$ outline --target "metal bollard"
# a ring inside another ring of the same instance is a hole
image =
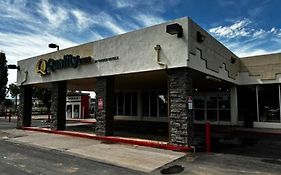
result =
[[[205,126],[206,136],[206,152],[211,152],[211,135],[210,130],[211,126],[209,122],[206,122]]]

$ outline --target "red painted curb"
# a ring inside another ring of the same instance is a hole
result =
[[[40,132],[56,134],[84,138],[99,140],[112,142],[130,144],[142,146],[157,148],[168,150],[178,151],[183,152],[190,152],[194,150],[194,148],[189,146],[184,146],[172,145],[166,142],[155,141],[149,140],[140,139],[126,138],[122,137],[106,136],[98,136],[94,134],[83,133],[79,132],[65,131],[56,131],[45,128],[29,127],[23,127],[18,129],[21,129],[31,131],[36,131]]]

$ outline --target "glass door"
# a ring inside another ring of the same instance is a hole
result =
[[[81,114],[80,108],[80,104],[73,104],[73,118],[78,119],[80,118],[80,112]]]
[[[66,117],[69,118],[80,119],[81,117],[81,103],[79,102],[75,102],[77,103],[67,103],[66,108]]]
[[[68,118],[72,118],[72,105],[67,105],[66,108],[66,117]]]

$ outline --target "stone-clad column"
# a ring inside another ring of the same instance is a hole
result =
[[[188,109],[187,97],[192,97],[192,73],[190,69],[185,67],[186,68],[177,68],[168,70],[169,85],[168,89],[169,95],[170,108],[169,115],[169,142],[173,144],[180,145],[190,146],[192,144],[193,134],[193,113],[192,109]]]
[[[51,92],[52,90],[52,95],[51,100],[52,98],[51,107],[51,119],[50,124],[51,130],[65,130],[66,118],[66,113],[65,109],[66,103],[67,83],[64,81],[60,81],[62,82],[56,82],[52,83]]]
[[[112,77],[99,77],[98,79],[97,77],[96,88],[96,96],[97,100],[96,105],[97,103],[96,124],[96,134],[105,136],[109,135],[113,135],[113,126],[114,118],[113,120],[114,112],[114,78]],[[102,108],[101,110],[101,105],[98,103],[102,104]]]
[[[30,127],[31,125],[32,106],[32,86],[30,85],[23,85],[25,86],[20,86],[19,108],[18,115],[17,126],[18,128],[25,127]]]

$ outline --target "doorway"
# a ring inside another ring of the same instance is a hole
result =
[[[81,103],[79,102],[76,103],[72,102],[71,103],[67,103],[66,106],[66,116],[67,118],[80,119],[81,117]]]

